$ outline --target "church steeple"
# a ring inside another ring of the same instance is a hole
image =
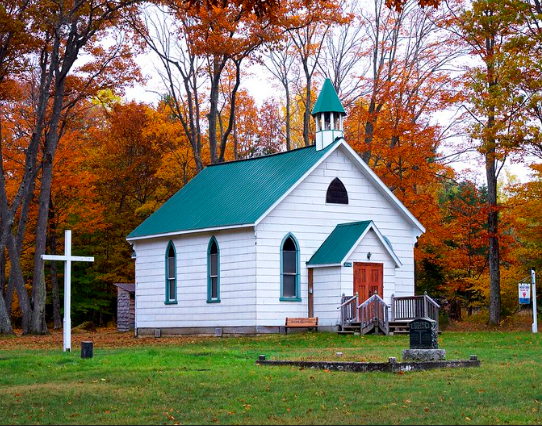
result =
[[[327,147],[338,138],[343,137],[343,118],[346,113],[332,84],[328,77],[324,83],[321,91],[315,104],[311,114],[314,118],[316,123],[316,150],[321,150]]]

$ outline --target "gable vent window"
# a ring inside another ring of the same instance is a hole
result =
[[[330,184],[327,190],[326,199],[326,203],[343,204],[348,204],[348,194],[346,188],[342,182],[339,178],[335,178]]]

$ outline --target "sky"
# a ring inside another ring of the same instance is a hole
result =
[[[143,73],[148,79],[145,85],[138,84],[132,88],[126,88],[125,99],[156,105],[160,98],[160,94],[164,91],[162,82],[156,71],[151,54],[141,55],[137,58],[138,65],[140,65]],[[260,67],[242,81],[241,87],[246,89],[252,95],[260,106],[265,99],[276,95],[277,90],[272,81],[270,75],[264,68]],[[457,172],[464,172],[471,169],[473,172],[469,174],[469,178],[480,185],[485,184],[485,172],[479,158],[473,155],[461,157],[459,160],[450,164]],[[526,159],[523,163],[517,164],[512,164],[509,160],[505,165],[502,176],[507,172],[517,177],[522,183],[531,180],[530,171],[526,164],[535,160],[533,159]],[[446,115],[443,115],[443,119],[446,120]]]

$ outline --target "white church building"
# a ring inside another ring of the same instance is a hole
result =
[[[318,329],[331,331],[339,329],[341,296],[359,293],[362,302],[375,292],[387,303],[394,297],[414,296],[414,244],[425,229],[384,184],[342,137],[345,112],[330,81],[326,80],[312,113],[316,121],[316,142],[313,146],[256,158],[208,166],[126,237],[135,251],[135,331],[137,335],[222,334],[256,334],[281,332],[286,317],[318,317]]]

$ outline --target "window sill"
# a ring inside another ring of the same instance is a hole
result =
[[[288,298],[284,297],[280,297],[279,301],[290,302],[301,302],[302,300],[301,298],[297,297],[290,297]]]
[[[219,303],[222,301],[219,299],[209,299],[208,298],[207,303]]]
[[[173,300],[171,301],[165,301],[164,304],[167,305],[174,305],[178,304],[177,300]]]

